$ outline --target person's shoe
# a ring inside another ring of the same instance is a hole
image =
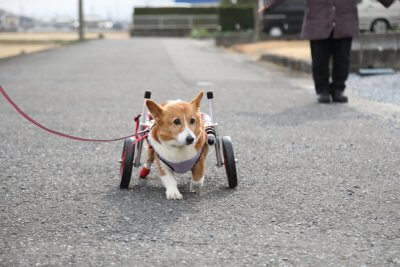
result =
[[[332,92],[332,101],[338,103],[347,103],[348,101],[348,97],[343,94],[343,92],[342,92],[334,91],[336,92]]]
[[[319,93],[317,99],[318,103],[330,103],[331,101],[331,97],[329,93]]]

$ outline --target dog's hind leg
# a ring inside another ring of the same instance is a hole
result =
[[[155,158],[155,152],[153,148],[154,147],[149,146],[148,148],[147,155],[147,160],[143,167],[141,168],[140,173],[140,178],[143,179],[147,178],[148,174],[150,173],[151,167],[154,162]]]

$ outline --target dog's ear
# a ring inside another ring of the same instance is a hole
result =
[[[205,92],[201,91],[200,92],[191,102],[192,105],[196,107],[196,109],[199,109],[201,100],[202,100],[204,93]]]
[[[150,113],[156,121],[159,120],[163,112],[163,108],[152,100],[148,99],[150,100],[146,100],[146,105]]]

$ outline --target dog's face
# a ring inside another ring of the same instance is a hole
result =
[[[146,105],[150,113],[156,122],[155,137],[161,143],[175,147],[182,147],[196,144],[197,141],[203,133],[204,129],[203,123],[201,118],[201,114],[199,109],[201,100],[203,96],[203,92],[200,92],[191,102],[177,101],[171,101],[162,106],[157,104],[151,100],[146,100]]]

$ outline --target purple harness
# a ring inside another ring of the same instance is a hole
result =
[[[149,139],[147,137],[146,139],[150,146],[152,146],[159,159],[165,164],[173,171],[177,173],[185,173],[192,169],[193,167],[198,161],[203,151],[203,149],[198,152],[193,158],[185,161],[176,163],[172,162],[169,161],[160,156],[151,144]]]
[[[202,151],[201,149],[194,158],[182,162],[176,163],[170,162],[163,158],[156,152],[159,159],[165,164],[173,171],[177,173],[185,173],[192,169],[193,167],[198,161],[201,155]]]

